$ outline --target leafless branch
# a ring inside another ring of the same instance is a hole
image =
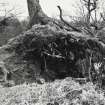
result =
[[[66,21],[63,19],[62,14],[62,10],[60,6],[57,6],[60,12],[60,17],[61,21],[63,21],[66,25],[70,27],[75,31],[81,32],[81,30],[80,30],[75,27],[71,25]]]

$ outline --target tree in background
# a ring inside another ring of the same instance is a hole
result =
[[[28,8],[30,18],[29,27],[33,26],[35,24],[39,24],[37,23],[44,24],[48,23],[48,22],[50,18],[43,12],[43,11],[39,3],[39,0],[27,0]]]
[[[98,6],[98,0],[82,0],[87,10],[87,21],[89,24],[92,18],[93,20],[92,12],[94,12],[94,16],[95,14],[94,19],[96,22],[97,20],[97,10],[96,10]]]
[[[76,23],[77,25],[82,27],[83,32],[85,32],[85,33],[90,35],[94,37],[95,35],[95,37],[99,34],[101,30],[103,30],[105,26],[104,13],[103,11],[102,13],[102,8],[101,4],[102,4],[101,2],[103,1],[97,0],[80,0],[80,6],[77,6],[80,8],[78,9],[80,14],[80,19],[75,21],[77,22]],[[101,9],[101,13],[100,11]]]

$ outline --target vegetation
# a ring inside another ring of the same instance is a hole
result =
[[[67,78],[63,80],[56,80],[56,81],[51,83],[47,83],[40,85],[36,83],[28,84],[24,83],[24,84],[9,88],[0,88],[0,103],[3,105],[26,105],[46,105],[80,105],[105,105],[105,100],[104,93],[101,91],[97,91],[96,87],[91,83],[88,83],[84,85],[81,85],[77,83],[70,78]]]
[[[61,6],[58,7],[60,14],[60,20],[54,19],[47,16],[43,11],[40,5],[39,0],[27,0],[29,13],[30,18],[21,22],[13,15],[8,16],[1,19],[0,24],[0,34],[1,38],[5,37],[7,40],[1,40],[1,44],[5,44],[0,49],[0,63],[1,61],[0,69],[1,73],[0,74],[1,79],[0,80],[1,85],[0,90],[0,103],[3,105],[31,105],[37,104],[40,105],[105,105],[105,95],[104,97],[105,91],[105,38],[104,34],[105,32],[104,28],[105,24],[105,20],[102,12],[100,15],[101,20],[97,18],[97,12],[98,0],[80,0],[83,4],[86,11],[80,18],[80,20],[76,20],[69,23],[63,18],[63,14]],[[2,41],[6,41],[11,38],[7,43]]]

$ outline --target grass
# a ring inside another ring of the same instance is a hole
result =
[[[12,87],[6,88],[5,88],[1,86],[0,89],[0,105],[105,105],[105,100],[104,93],[101,91],[97,91],[95,86],[91,83],[88,83],[84,85],[79,85],[81,84],[77,83],[70,78],[67,78],[63,80],[57,80],[51,83],[47,83],[40,85],[36,83],[28,84],[24,83],[24,84]]]

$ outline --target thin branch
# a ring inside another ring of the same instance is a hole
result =
[[[77,27],[75,27],[71,25],[66,21],[63,19],[62,14],[62,10],[60,6],[57,6],[60,12],[60,17],[61,21],[62,21],[67,25],[73,29],[75,31],[81,32],[81,30],[76,28]]]

